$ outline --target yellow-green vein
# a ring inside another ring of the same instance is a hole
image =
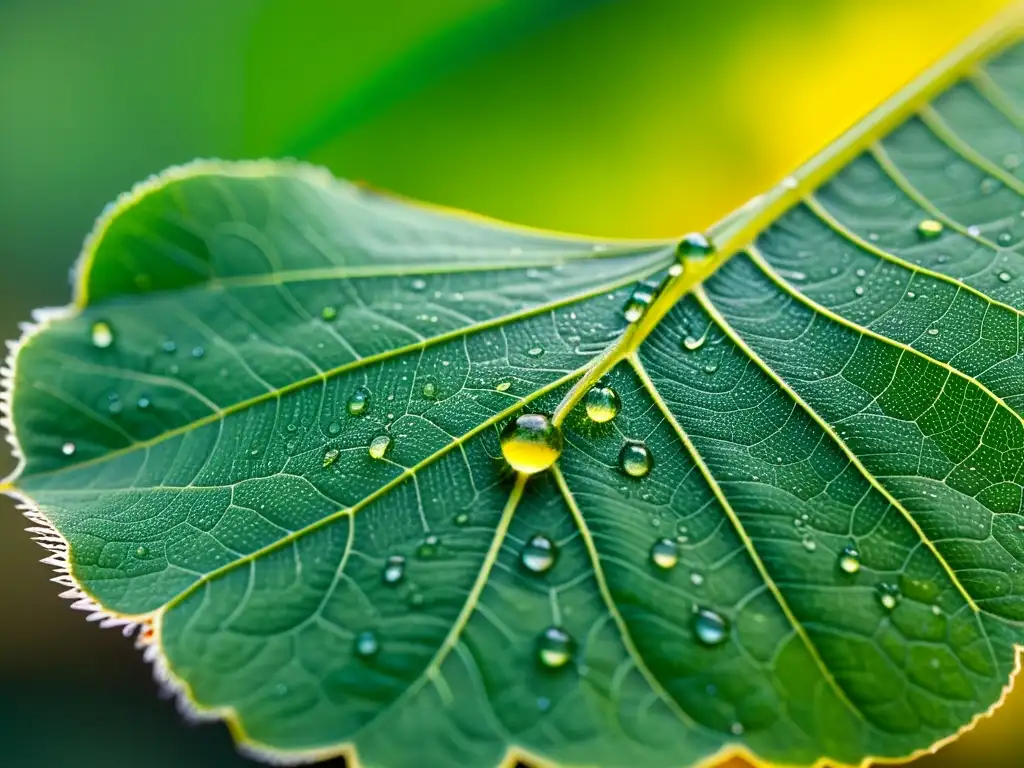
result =
[[[1024,183],[995,163],[983,155],[954,131],[931,105],[924,105],[920,110],[919,114],[921,119],[936,136],[954,152],[990,176],[999,181],[1019,195],[1024,196]]]
[[[970,74],[970,78],[977,91],[999,112],[1020,130],[1024,131],[1024,116],[1017,109],[1005,92],[1002,87],[998,85],[984,67],[978,66]]]

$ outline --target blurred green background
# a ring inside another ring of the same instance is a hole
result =
[[[422,199],[538,226],[604,236],[669,236],[705,227],[784,175],[1006,4],[997,0],[361,0],[0,0],[0,337],[13,338],[33,307],[67,303],[69,269],[94,218],[121,190],[168,165],[199,157],[305,156],[337,173]],[[61,600],[17,510],[0,501],[0,590],[6,611],[0,622],[0,764],[18,766],[241,766],[221,725],[188,726],[158,693],[146,664],[116,630],[99,630]],[[920,765],[1002,765],[1024,760],[1024,738],[1013,722],[1024,710],[1022,691],[997,715]],[[3,455],[0,474],[14,468]]]

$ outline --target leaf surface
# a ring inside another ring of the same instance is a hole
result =
[[[1024,363],[1021,349],[1024,272],[1024,51],[1012,24],[967,45],[787,181],[712,230],[716,253],[688,255],[673,242],[623,243],[541,233],[405,203],[303,166],[281,163],[200,163],[166,173],[134,190],[104,215],[85,250],[72,309],[43,316],[13,357],[11,423],[24,463],[8,488],[29,504],[64,579],[108,617],[146,625],[142,639],[190,708],[228,719],[241,746],[264,756],[291,762],[343,753],[375,768],[440,765],[476,768],[524,757],[538,763],[610,766],[691,766],[733,751],[790,765],[909,756],[951,737],[999,701],[1014,671],[1024,612]],[[551,414],[566,442],[556,466],[533,476],[515,474],[501,457],[500,430],[522,411]],[[610,421],[592,409],[595,387],[618,406]]]

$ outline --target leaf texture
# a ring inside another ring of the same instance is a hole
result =
[[[680,260],[676,242],[622,243],[541,233],[409,204],[297,164],[197,162],[141,185],[105,214],[85,250],[73,308],[44,316],[15,352],[10,422],[24,463],[7,489],[22,498],[76,594],[110,620],[144,624],[141,640],[189,708],[227,719],[244,749],[286,763],[341,754],[373,768],[433,765],[480,768],[521,758],[539,764],[662,767],[701,764],[731,753],[795,765],[907,757],[951,738],[998,702],[1015,672],[1024,616],[1024,255],[1024,54],[1016,21],[959,51],[792,178],[712,230],[716,253]],[[513,472],[501,457],[500,430],[521,412],[551,413],[566,442],[556,466],[532,477]],[[595,420],[585,406],[594,386],[614,390],[618,411],[611,420]],[[626,472],[623,454],[645,450],[650,466]],[[644,312],[622,312],[642,290],[655,294]]]

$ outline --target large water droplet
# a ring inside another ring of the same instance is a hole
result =
[[[405,558],[399,555],[389,556],[382,573],[382,580],[384,584],[391,585],[395,585],[403,580],[405,573]]]
[[[655,542],[650,551],[650,560],[657,567],[663,570],[669,570],[675,567],[679,560],[679,553],[678,544],[674,541],[666,537]]]
[[[919,222],[917,226],[917,233],[921,239],[930,240],[936,239],[942,234],[944,227],[942,223],[933,219],[926,219]]]
[[[538,534],[533,536],[523,547],[520,554],[520,561],[523,567],[530,572],[539,574],[544,573],[552,568],[557,557],[557,546],[551,539],[546,536]]]
[[[729,625],[725,618],[715,612],[708,609],[700,609],[694,614],[693,623],[694,634],[702,644],[709,646],[719,645],[727,639],[729,632]]]
[[[598,423],[605,423],[612,420],[618,414],[621,404],[618,394],[609,386],[597,385],[588,392],[584,401],[586,413],[591,420]]]
[[[839,568],[846,574],[856,574],[861,568],[860,553],[853,544],[849,544],[839,553],[838,564]]]
[[[1005,271],[999,273],[998,278],[1000,281],[1006,283],[1012,281],[1012,275]]]
[[[91,330],[91,337],[92,343],[96,348],[103,349],[109,348],[113,343],[114,338],[112,329],[108,323],[100,321],[93,323]]]
[[[370,393],[368,389],[364,387],[358,387],[350,397],[347,403],[347,410],[350,415],[356,416],[360,416],[364,414],[368,406],[370,398]]]
[[[564,630],[558,627],[552,626],[545,630],[538,639],[537,648],[537,653],[540,663],[551,670],[563,667],[572,660],[575,648],[575,644],[570,635]]]
[[[504,429],[500,437],[501,448],[504,458],[513,469],[524,474],[533,474],[547,469],[557,460],[562,451],[564,443],[561,430],[552,423],[547,415],[528,413],[519,416],[511,421]]]
[[[69,457],[74,455],[77,449],[75,443],[71,442],[65,442],[61,449],[62,454]]]
[[[648,449],[643,443],[635,442],[627,442],[620,451],[619,460],[621,469],[630,476],[639,478],[648,474],[652,464],[652,457]]]
[[[149,553],[149,549],[145,546],[138,546],[135,552],[137,559],[143,559],[147,557]]]
[[[633,323],[639,320],[653,301],[660,287],[658,284],[648,281],[643,281],[636,286],[623,308],[623,315],[627,322]]]
[[[368,453],[372,459],[379,460],[383,459],[391,443],[391,438],[387,435],[377,435],[371,442],[368,448]]]
[[[323,468],[329,468],[336,462],[340,455],[340,451],[335,448],[330,448],[325,453],[323,457],[322,464]]]
[[[877,590],[878,599],[881,605],[887,610],[893,610],[896,606],[899,596],[899,588],[893,584],[883,583],[878,585]]]
[[[364,631],[356,636],[354,642],[354,651],[357,656],[364,659],[369,659],[376,655],[380,649],[380,645],[375,633],[371,631]]]
[[[680,241],[677,247],[677,256],[680,260],[690,258],[698,258],[707,256],[714,252],[714,247],[704,234],[695,232],[685,235]]]

